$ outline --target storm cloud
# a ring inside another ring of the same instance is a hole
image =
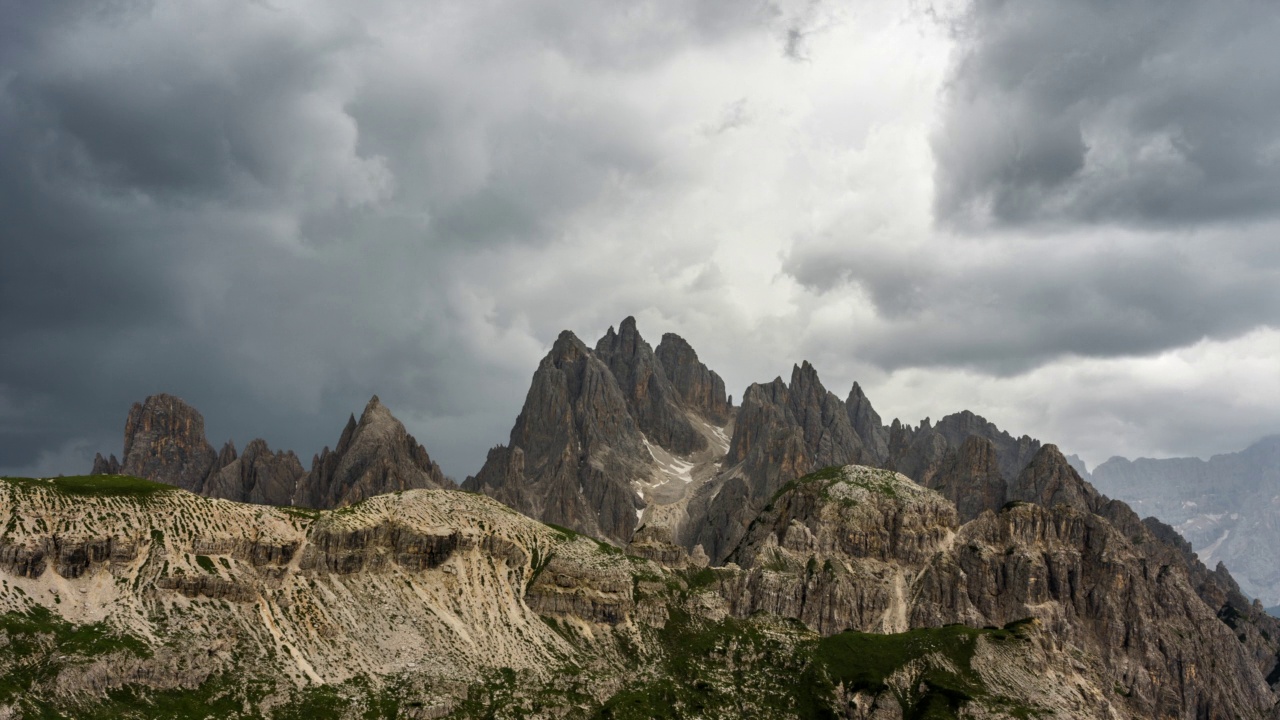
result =
[[[942,116],[932,142],[937,159],[936,211],[943,222],[962,227],[1114,222],[1139,227],[1183,228],[1207,223],[1273,219],[1280,213],[1280,128],[1274,121],[1280,109],[1280,79],[1273,71],[1280,17],[1271,3],[1253,0],[1206,3],[1189,0],[1145,0],[1066,2],[1059,0],[974,0],[956,22],[957,59],[944,92]]]
[[[346,417],[377,392],[454,477],[476,472],[488,446],[504,441],[538,360],[565,327],[590,341],[630,313],[653,342],[666,330],[682,333],[736,394],[809,358],[838,393],[859,379],[883,414],[913,420],[969,406],[1003,425],[1091,454],[1233,451],[1280,422],[1272,408],[1242,402],[1238,386],[1280,373],[1265,351],[1280,313],[1273,123],[1275,52],[1264,41],[1276,24],[1261,4],[1232,3],[1233,13],[1180,3],[975,2],[948,8],[883,2],[399,2],[216,2],[0,3],[0,339],[0,467],[5,472],[81,472],[95,451],[118,452],[128,405],[158,391],[181,395],[204,413],[213,443],[258,437],[306,456],[335,441]],[[1195,407],[1212,430],[1158,420]],[[1175,391],[1186,372],[1201,378],[1194,395]],[[1104,372],[1108,397],[1089,400]],[[1096,430],[1127,422],[1124,437]]]

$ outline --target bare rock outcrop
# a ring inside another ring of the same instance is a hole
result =
[[[855,381],[845,402],[851,426],[862,442],[865,454],[864,460],[867,464],[882,466],[889,458],[889,428],[883,424],[881,417],[875,410],[859,384]]]
[[[732,611],[743,618],[759,611],[798,618],[823,635],[851,629],[870,632],[905,632],[910,582],[937,553],[947,547],[957,525],[955,507],[938,493],[922,488],[898,473],[861,466],[825,469],[787,485],[753,523],[747,535],[729,559],[744,570],[730,597]]]
[[[197,493],[202,491],[206,479],[216,468],[217,454],[206,439],[202,415],[179,398],[166,394],[148,396],[142,403],[135,403],[129,412],[125,427],[123,459],[119,473],[170,484]]]
[[[288,505],[293,501],[299,481],[307,475],[300,461],[292,451],[271,451],[265,440],[256,439],[246,445],[243,454],[236,455],[234,445],[228,442],[220,456],[220,462],[227,460],[206,482],[203,495],[227,499],[239,502],[273,505]]]
[[[334,450],[325,447],[314,459],[310,473],[299,482],[293,497],[293,504],[312,508],[332,508],[344,506],[384,493],[423,488],[447,488],[453,486],[427,452],[375,395],[366,406],[358,422],[351,416]],[[288,457],[278,462],[288,467]]]
[[[594,354],[610,369],[626,402],[628,410],[640,430],[652,441],[677,454],[688,454],[706,447],[706,440],[692,425],[684,409],[682,394],[675,386],[650,346],[639,334],[634,317],[626,317],[616,333],[612,326],[597,343]]]
[[[742,538],[749,523],[781,485],[818,468],[862,462],[865,455],[871,456],[854,427],[846,404],[823,386],[814,367],[808,361],[793,367],[790,385],[778,378],[769,383],[748,386],[736,416],[734,433],[723,465],[727,470],[717,484],[708,485],[700,502],[695,506],[699,514],[680,539],[687,548],[701,543],[712,560],[722,560]],[[875,413],[866,402],[858,409],[864,419]]]
[[[673,333],[665,333],[655,352],[664,372],[687,406],[700,414],[711,423],[722,426],[729,420],[732,412],[732,404],[726,396],[725,384],[721,377],[700,361],[695,351],[685,339]]]
[[[104,458],[101,453],[96,453],[90,474],[95,475],[113,475],[120,474],[121,470],[121,464],[114,454]]]
[[[480,473],[464,482],[464,489],[484,493],[534,518],[624,545],[637,525],[637,513],[644,505],[629,485],[634,478],[650,476],[653,460],[637,423],[628,410],[628,404],[611,369],[570,331],[563,331],[535,373],[522,410],[510,434],[508,445],[492,448]]]
[[[977,436],[967,437],[957,450],[950,454],[938,472],[929,474],[920,484],[937,491],[955,504],[961,521],[968,522],[987,510],[997,511],[1007,502],[1006,482],[1000,473],[995,446],[987,439]]]
[[[716,586],[739,618],[763,611],[802,620],[825,635],[851,628],[882,633],[959,623],[977,628],[1031,623],[1042,630],[1046,656],[1072,651],[1081,676],[1091,676],[1126,716],[1185,718],[1271,717],[1276,700],[1266,680],[1275,667],[1276,637],[1229,601],[1219,606],[1232,585],[1224,570],[1208,572],[1152,532],[1125,504],[1104,498],[1077,476],[1054,446],[1044,446],[1009,489],[1015,500],[996,510],[984,509],[971,521],[957,528],[954,506],[936,492],[920,488],[903,476],[870,468],[826,469],[784,486],[731,557],[741,568],[733,579]],[[986,479],[999,475],[990,468],[991,443],[974,438],[967,453]]]

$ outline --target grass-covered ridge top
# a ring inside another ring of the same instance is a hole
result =
[[[179,491],[176,487],[131,476],[119,475],[88,475],[86,476],[66,476],[50,478],[1,477],[0,482],[24,489],[37,489],[64,494],[95,497],[132,497],[141,498]]]
[[[820,486],[824,497],[848,501],[856,501],[870,495],[900,499],[923,498],[937,493],[919,485],[905,476],[895,471],[859,465],[825,467],[789,482],[777,491],[772,499],[771,504],[784,495],[806,486]]]

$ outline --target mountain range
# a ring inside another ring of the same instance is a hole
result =
[[[1103,490],[1131,504],[1136,510],[1159,517],[1170,524],[1191,543],[1206,564],[1224,563],[1238,579],[1243,591],[1271,606],[1280,605],[1280,435],[1263,438],[1240,452],[1216,455],[1207,460],[1196,458],[1140,459],[1111,458],[1084,475]]]
[[[89,477],[4,480],[0,543],[2,640],[17,651],[0,662],[0,712],[110,717],[131,707],[147,716],[171,716],[186,699],[201,698],[190,716],[475,717],[943,717],[1280,718],[1280,623],[1244,594],[1224,565],[1208,568],[1175,528],[1100,493],[1054,445],[1011,435],[967,410],[915,426],[883,421],[856,382],[844,398],[826,389],[813,366],[803,361],[784,379],[750,385],[735,406],[722,381],[681,337],[667,333],[654,349],[629,317],[590,347],[566,330],[539,364],[506,444],[492,448],[481,470],[456,487],[376,397],[305,470],[293,452],[273,452],[263,440],[213,450],[198,412],[170,395],[155,395],[134,406],[126,420],[123,460],[99,456]]]

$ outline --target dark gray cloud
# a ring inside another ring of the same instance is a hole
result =
[[[211,441],[260,437],[306,456],[335,441],[346,416],[377,392],[454,476],[476,471],[487,447],[505,439],[538,360],[563,327],[589,340],[631,313],[650,339],[681,331],[739,395],[747,383],[787,374],[793,361],[816,359],[831,387],[844,391],[854,378],[885,393],[886,414],[912,408],[894,378],[912,376],[916,394],[962,399],[974,373],[997,385],[983,395],[1037,406],[1041,394],[1016,391],[1065,358],[1142,356],[1207,338],[1229,339],[1276,318],[1276,255],[1258,193],[1270,192],[1270,172],[1235,162],[1248,139],[1266,139],[1259,123],[1272,79],[1260,77],[1255,107],[1219,82],[1255,44],[1251,32],[1222,55],[1212,51],[1234,19],[1204,37],[1191,20],[1165,22],[1168,38],[1142,30],[1143,60],[1100,44],[1108,73],[1047,74],[1053,92],[1023,78],[1023,45],[1063,49],[1043,13],[1091,16],[1038,2],[1023,9],[980,2],[966,18],[932,153],[927,135],[949,47],[916,9],[789,0],[660,0],[644,3],[375,0],[359,9],[326,0],[256,3],[135,1],[0,3],[0,410],[0,469],[38,472],[81,471],[95,451],[116,451],[129,404],[161,390],[183,396],[205,414]],[[1219,183],[1164,220],[1142,213],[1190,187],[1179,172],[1149,173],[1155,162],[1194,146],[1186,165]],[[1196,95],[1177,71],[1159,83],[1148,66],[1168,56],[1217,58]],[[996,233],[964,220],[997,186],[1023,193],[1004,199]],[[1240,121],[1239,137],[1193,101],[1212,90]],[[1012,413],[1010,422],[1085,439],[1083,413],[1057,426]],[[1039,133],[1017,153],[1001,144],[1009,117]],[[929,221],[932,202],[952,226],[973,232],[936,233]],[[1141,412],[1116,389],[1116,416]],[[1131,447],[1164,448],[1156,429]],[[1166,15],[1217,18],[1176,4]],[[1123,28],[1142,13],[1125,8],[1115,20]],[[1176,119],[1181,135],[1165,131],[1158,117]]]
[[[937,161],[935,207],[940,221],[971,230],[990,225],[1031,225],[1117,222],[1133,226],[1170,227],[1276,217],[1280,193],[1280,76],[1270,71],[1280,60],[1275,38],[1280,29],[1280,15],[1270,3],[1254,0],[1207,3],[1190,0],[1146,0],[1066,2],[1059,0],[973,0],[956,23],[957,57],[946,89],[942,115],[932,143]]]
[[[1104,357],[1141,356],[1191,344],[1203,338],[1227,340],[1259,327],[1274,326],[1280,315],[1280,249],[1274,241],[1276,226],[1223,230],[1182,237],[1146,236],[1095,230],[1088,234],[1064,234],[1033,240],[995,236],[983,239],[939,238],[923,246],[902,250],[835,241],[798,243],[784,264],[785,271],[819,292],[834,293],[851,284],[873,304],[881,320],[842,340],[842,348],[888,370],[907,367],[965,367],[1003,375],[1019,373],[1064,356]]]
[[[621,176],[642,186],[664,180],[653,129],[633,111],[634,99],[601,92],[611,73],[637,72],[693,45],[708,46],[769,25],[779,12],[769,4],[710,1],[626,5],[527,3],[488,7],[470,3],[369,3],[356,16],[340,3],[3,3],[0,79],[0,213],[5,219],[0,291],[0,467],[75,472],[95,450],[119,452],[119,432],[130,403],[156,391],[177,392],[204,412],[213,442],[257,436],[307,454],[335,441],[345,417],[376,392],[413,427],[432,428],[435,452],[451,474],[473,471],[485,448],[505,437],[541,348],[515,338],[502,358],[475,348],[474,309],[458,303],[459,288],[485,285],[483,274],[461,279],[450,269],[458,259],[487,246],[539,246],[556,237],[566,219]],[[503,320],[490,318],[485,331],[503,331]]]

